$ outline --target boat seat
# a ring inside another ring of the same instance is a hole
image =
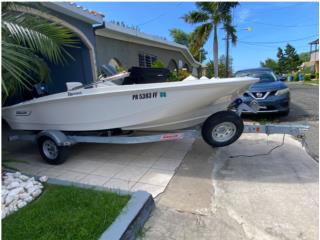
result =
[[[170,72],[168,69],[164,68],[149,68],[135,67],[131,67],[128,72],[130,72],[130,76],[125,78],[123,83],[122,85],[140,84],[157,83],[166,82],[169,76]]]

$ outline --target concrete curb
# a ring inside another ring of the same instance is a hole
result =
[[[152,196],[149,192],[141,191],[132,192],[98,186],[85,184],[58,179],[52,178],[48,178],[47,183],[52,184],[67,186],[75,186],[81,188],[93,189],[99,191],[106,191],[118,193],[120,195],[132,195],[127,205],[120,214],[110,226],[103,233],[99,239],[100,240],[121,240],[125,239],[131,240],[136,239],[138,233],[148,219],[152,211],[156,207]],[[30,177],[35,177],[38,181],[39,176],[21,173]],[[10,170],[7,172],[16,172]]]
[[[128,204],[122,212],[108,229],[104,232],[100,238],[100,240],[108,240],[112,239],[116,240],[129,239],[136,239],[137,235],[139,231],[143,226],[149,217],[151,212],[155,206],[152,196],[148,193],[143,191],[138,191],[133,193],[130,200]]]

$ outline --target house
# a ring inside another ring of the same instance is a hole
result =
[[[185,68],[189,70],[192,74],[197,75],[200,68],[201,64],[195,60],[187,48],[183,45],[167,41],[158,37],[151,36],[140,32],[113,24],[104,22],[104,15],[95,11],[88,10],[73,3],[63,2],[41,2],[47,11],[33,10],[32,14],[37,15],[56,23],[60,24],[74,32],[79,42],[77,47],[70,47],[66,50],[75,58],[64,65],[56,65],[48,63],[51,70],[51,80],[48,84],[48,93],[54,93],[61,92],[66,90],[65,82],[75,81],[85,83],[90,83],[97,79],[103,65],[107,64],[128,69],[133,66],[150,67],[156,59],[160,60],[171,70]]]
[[[310,47],[310,59],[309,64],[313,66],[314,70],[315,73],[319,73],[319,39],[317,39],[309,43]]]
[[[139,30],[128,28],[111,23],[105,23],[105,28],[100,28],[95,30],[96,38],[96,46],[98,50],[97,57],[98,66],[105,64],[109,64],[117,67],[121,67],[128,69],[133,66],[144,67],[150,67],[155,60],[160,60],[170,71],[177,70],[184,68],[196,76],[198,76],[201,63],[197,62],[193,57],[186,46],[172,42],[167,41],[159,37],[148,35],[138,31]]]

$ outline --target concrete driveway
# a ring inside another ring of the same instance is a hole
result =
[[[234,144],[224,148],[212,149],[199,140],[194,143],[192,149],[186,156],[164,193],[160,194],[156,199],[157,207],[152,216],[145,226],[143,239],[231,239],[258,239],[307,239],[314,240],[318,239],[318,163],[311,158],[304,150],[299,142],[286,135],[282,146],[283,135],[275,135],[268,137],[264,135],[253,135],[245,134]],[[272,152],[268,153],[271,148],[275,148]]]

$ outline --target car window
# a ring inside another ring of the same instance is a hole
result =
[[[251,77],[260,78],[260,82],[273,82],[277,80],[277,79],[274,73],[272,72],[239,72],[235,74],[235,77],[242,77],[249,76]]]

